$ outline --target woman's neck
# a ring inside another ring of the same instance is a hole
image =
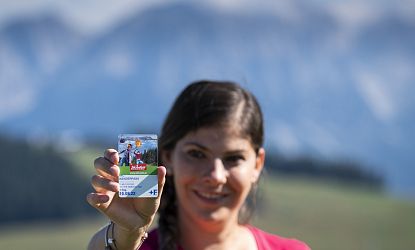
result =
[[[229,220],[223,222],[195,221],[189,218],[182,219],[184,218],[179,215],[180,241],[180,245],[185,249],[203,249],[207,250],[214,249],[256,249],[255,239],[247,228],[238,224],[237,218],[229,218]]]

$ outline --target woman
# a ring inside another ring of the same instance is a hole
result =
[[[88,202],[107,216],[112,222],[94,235],[89,244],[89,249],[190,249],[261,249],[300,250],[309,249],[303,242],[266,233],[248,224],[255,200],[256,186],[264,164],[265,152],[263,148],[263,122],[261,110],[254,96],[235,83],[227,82],[200,81],[191,84],[179,95],[165,121],[159,141],[160,156],[165,167],[159,167],[159,188],[162,195],[155,199],[148,198],[134,199],[120,199],[116,193],[118,189],[118,153],[114,150],[106,150],[104,157],[98,158],[94,164],[98,174],[92,177],[92,184],[96,192],[87,196]],[[149,233],[148,238],[146,233],[154,218],[157,211],[159,215],[158,228]]]

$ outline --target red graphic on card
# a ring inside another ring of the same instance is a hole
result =
[[[131,164],[130,167],[130,171],[143,171],[147,170],[147,164],[143,163],[141,164]]]

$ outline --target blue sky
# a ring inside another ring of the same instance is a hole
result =
[[[0,29],[8,20],[18,17],[35,15],[44,12],[50,12],[59,14],[68,24],[73,25],[87,33],[93,32],[99,32],[107,28],[130,14],[147,8],[152,6],[161,5],[178,2],[192,2],[194,1],[184,0],[180,1],[176,0],[165,1],[159,0],[122,0],[118,1],[104,0],[63,0],[59,1],[47,0],[22,0],[16,1],[0,0]],[[279,15],[283,15],[288,19],[294,19],[299,17],[300,6],[303,4],[316,4],[323,8],[330,8],[331,12],[344,22],[354,25],[360,25],[365,22],[369,22],[378,15],[382,14],[385,9],[389,11],[398,11],[409,18],[415,18],[413,14],[415,9],[415,1],[411,0],[401,0],[397,1],[385,0],[369,0],[363,1],[353,0],[349,1],[337,0],[333,1],[319,0],[311,0],[307,1],[297,0],[261,0],[257,1],[241,0],[229,0],[225,1],[217,0],[201,0],[196,3],[210,5],[226,11],[237,12],[269,11],[274,12]]]
[[[147,7],[158,4],[161,0],[142,0],[138,1],[130,0],[113,1],[109,0],[87,0],[83,1],[75,0],[64,0],[60,1],[46,0],[24,0],[14,1],[0,0],[0,27],[8,21],[17,17],[17,18],[36,15],[40,13],[50,12],[58,14],[64,18],[68,24],[83,28],[87,32],[94,32],[104,29],[118,20],[132,12],[138,11]]]

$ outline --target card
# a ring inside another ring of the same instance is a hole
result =
[[[118,138],[118,151],[120,159],[118,165],[120,169],[119,183],[120,187],[119,193],[119,197],[124,198],[151,197],[158,197],[158,178],[157,174],[158,160],[158,139],[156,134],[121,134]]]

